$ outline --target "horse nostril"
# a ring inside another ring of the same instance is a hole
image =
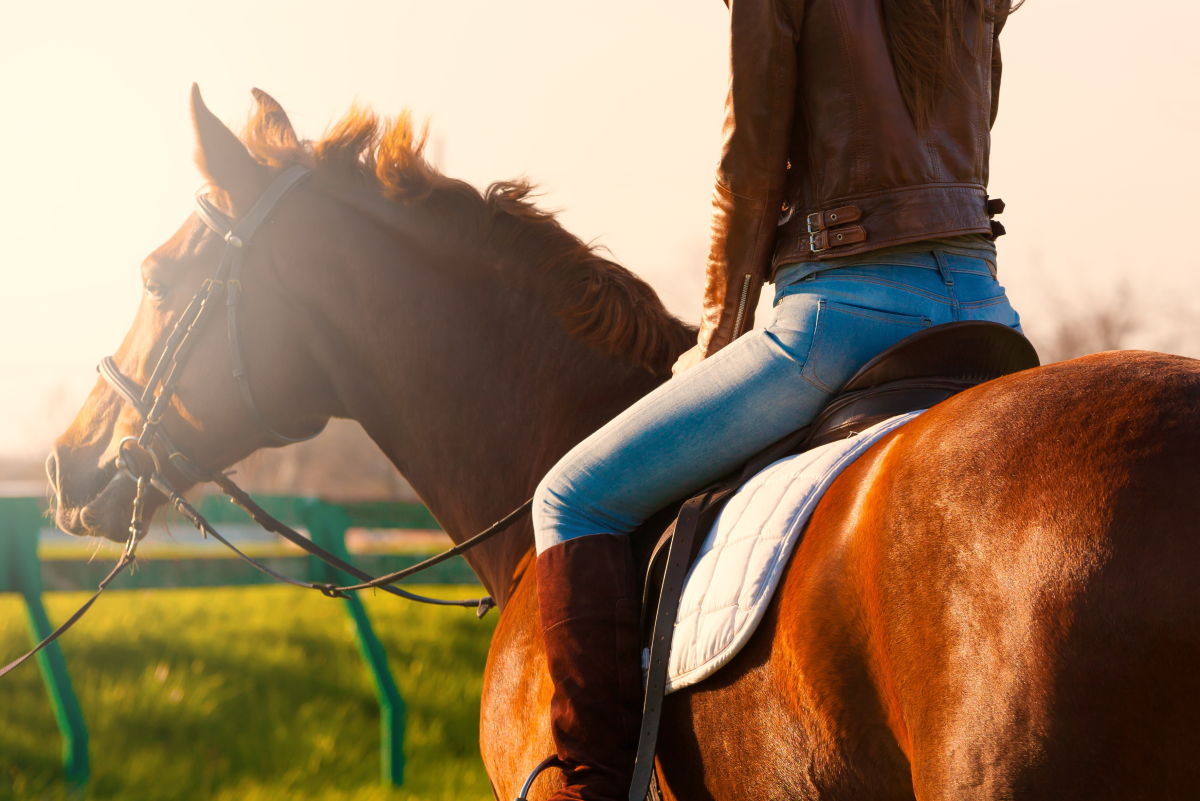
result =
[[[45,462],[45,469],[48,480],[55,495],[57,495],[59,490],[59,464],[56,451],[52,450],[48,455]]]
[[[53,518],[57,520],[58,512],[62,505],[60,474],[60,465],[57,453],[57,448],[51,450],[46,459],[45,464],[46,476],[49,484],[47,496],[48,505]]]

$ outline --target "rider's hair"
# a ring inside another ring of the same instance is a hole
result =
[[[1000,21],[1019,6],[1023,0],[1013,3],[1009,0],[882,0],[889,48],[900,91],[906,106],[918,130],[923,129],[931,112],[949,89],[962,79],[961,66],[956,53],[957,46],[962,42],[968,25],[975,26],[977,34],[985,21]]]

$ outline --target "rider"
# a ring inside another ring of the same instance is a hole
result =
[[[731,7],[731,84],[714,200],[715,214],[699,343],[677,360],[673,377],[571,450],[544,478],[535,496],[536,574],[546,656],[554,687],[550,724],[568,784],[552,801],[626,801],[642,706],[637,592],[628,534],[659,508],[728,472],[759,450],[809,421],[856,369],[883,350],[924,327],[959,320],[989,320],[1020,328],[1018,318],[996,280],[994,236],[1003,230],[989,218],[1003,206],[986,195],[991,124],[996,114],[1001,64],[996,38],[1011,8],[1009,0],[733,0]],[[766,329],[749,330],[762,283],[774,282],[774,319]]]

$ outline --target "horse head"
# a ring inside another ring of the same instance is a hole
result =
[[[196,162],[211,188],[204,203],[142,266],[144,296],[128,334],[71,427],[58,440],[47,464],[60,528],[75,533],[125,539],[137,484],[132,477],[156,467],[170,490],[180,490],[260,449],[310,435],[333,415],[357,420],[413,486],[453,538],[475,532],[528,497],[547,468],[569,447],[667,376],[675,357],[694,342],[695,331],[672,317],[649,286],[575,237],[529,200],[529,185],[498,181],[483,192],[437,171],[422,156],[423,137],[406,114],[385,122],[354,109],[317,142],[300,142],[280,105],[262,92],[246,133],[240,140],[212,115],[193,91]],[[493,593],[502,596],[532,534],[520,527],[471,554],[470,562]],[[178,343],[199,303],[208,307],[183,346]],[[151,490],[144,510],[150,515],[168,496]],[[260,217],[266,221],[242,242],[243,225]]]
[[[186,488],[201,474],[221,471],[260,447],[282,443],[272,432],[288,432],[286,437],[318,431],[336,410],[305,347],[303,334],[287,301],[292,270],[283,262],[304,253],[312,237],[297,221],[303,218],[303,199],[293,196],[260,228],[253,242],[244,243],[243,263],[236,277],[222,276],[222,263],[232,245],[204,222],[205,213],[192,214],[170,238],[150,254],[141,265],[142,298],[126,336],[109,363],[136,395],[153,382],[157,395],[165,394],[155,432],[144,438],[144,454],[152,457],[175,487]],[[57,525],[69,533],[125,539],[135,483],[130,473],[117,468],[123,445],[142,435],[153,396],[141,410],[103,378],[99,380],[71,425],[57,440],[47,462]],[[247,213],[269,187],[282,166],[256,154],[209,111],[195,86],[191,98],[196,163],[208,184],[205,204],[210,215],[235,221]],[[290,121],[272,97],[255,90],[258,107],[247,140],[253,142],[275,142],[300,152]],[[146,500],[148,513],[163,503],[163,495],[153,491]],[[230,294],[238,294],[236,320],[231,321]],[[189,470],[179,463],[179,454],[186,454]],[[202,300],[206,310],[195,317]],[[168,375],[174,361],[177,375]],[[193,329],[181,343],[186,328]]]

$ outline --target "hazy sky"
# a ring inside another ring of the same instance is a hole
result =
[[[535,180],[574,233],[609,246],[617,259],[649,280],[679,315],[696,319],[725,84],[727,13],[720,0],[545,0],[304,3],[213,0],[203,4],[108,2],[26,3],[8,7],[0,34],[0,177],[0,242],[5,278],[0,294],[1,454],[42,451],[74,412],[92,381],[94,363],[119,343],[139,296],[137,266],[186,216],[199,179],[192,165],[186,92],[197,80],[216,114],[240,127],[250,107],[249,87],[260,86],[283,102],[302,136],[316,136],[354,100],[387,114],[407,106],[432,121],[433,155],[446,172],[479,185],[520,174]],[[991,193],[1006,199],[1008,236],[1000,240],[1002,279],[1031,327],[1059,304],[1110,296],[1124,277],[1161,329],[1195,324],[1198,256],[1192,242],[1200,168],[1199,5],[1187,0],[1030,0],[1011,20],[1002,39],[1007,63],[994,147]]]

